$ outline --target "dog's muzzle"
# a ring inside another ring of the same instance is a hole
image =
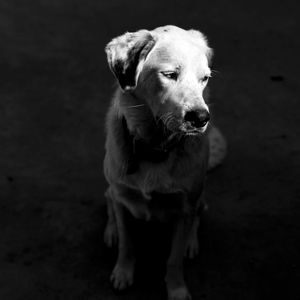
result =
[[[208,110],[204,109],[199,109],[197,110],[193,110],[186,112],[185,116],[184,117],[184,129],[187,131],[202,131],[209,121],[210,119],[210,115]]]

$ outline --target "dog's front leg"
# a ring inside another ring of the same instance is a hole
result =
[[[190,300],[191,297],[185,283],[183,275],[183,259],[185,250],[186,242],[186,238],[190,225],[184,217],[180,217],[174,222],[173,235],[171,250],[170,256],[167,263],[167,270],[165,279],[167,284],[168,298],[170,300]]]
[[[116,223],[115,212],[113,206],[113,201],[112,190],[110,186],[105,193],[106,200],[107,206],[107,212],[108,218],[104,233],[104,241],[107,246],[110,247],[117,245],[118,237],[117,225]]]
[[[187,257],[191,259],[195,257],[198,253],[199,249],[198,234],[198,229],[200,221],[200,217],[202,213],[208,209],[208,207],[205,201],[204,192],[203,190],[201,194],[197,201],[196,208],[191,211],[191,219],[190,217],[191,222],[191,226],[189,231],[188,232],[188,236],[186,244],[185,255]]]
[[[115,289],[122,290],[128,287],[133,284],[135,261],[133,250],[133,248],[128,231],[128,226],[126,216],[126,209],[123,204],[113,200],[113,206],[115,214],[117,225],[119,242],[118,247],[118,256],[116,264],[112,272],[111,277],[111,281]]]

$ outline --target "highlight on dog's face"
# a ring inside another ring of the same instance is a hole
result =
[[[205,38],[200,32],[192,30],[186,31],[174,26],[164,26],[150,32],[143,30],[132,34],[128,33],[112,41],[106,48],[109,64],[119,83],[124,92],[131,93],[143,103],[149,106],[155,119],[160,122],[171,132],[181,132],[191,135],[198,134],[205,131],[209,118],[209,112],[208,107],[203,98],[203,93],[211,73],[209,66],[211,50],[207,45]]]

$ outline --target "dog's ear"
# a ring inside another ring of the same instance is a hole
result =
[[[149,53],[155,44],[155,39],[148,30],[141,30],[136,32],[130,33],[126,33],[123,35],[113,39],[106,47],[105,49],[107,56],[109,66],[111,70],[114,74],[118,80],[120,85],[123,90],[130,90],[134,89],[137,83],[138,77],[144,63]]]
[[[206,56],[208,61],[208,62],[210,66],[213,55],[213,49],[208,46],[208,42],[206,36],[199,31],[191,29],[192,30],[188,30],[188,31],[193,37],[197,39],[197,40],[203,48],[204,46]]]

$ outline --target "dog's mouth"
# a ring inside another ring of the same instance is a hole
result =
[[[209,121],[205,121],[196,124],[192,122],[173,118],[172,121],[166,123],[161,120],[158,121],[157,124],[158,131],[161,132],[164,137],[165,138],[170,139],[177,136],[194,136],[199,135],[205,132],[207,128]]]
[[[179,126],[179,130],[184,134],[188,136],[193,136],[198,135],[205,132],[206,129],[208,125],[208,121],[202,122],[201,124],[197,124],[197,126],[194,126],[190,123],[192,122],[186,121],[188,122],[184,122]]]

